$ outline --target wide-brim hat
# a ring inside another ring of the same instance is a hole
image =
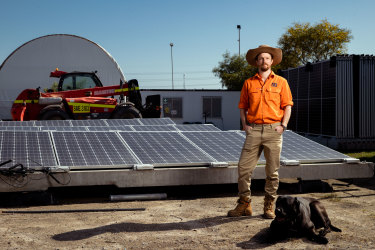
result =
[[[260,54],[261,53],[268,53],[272,55],[273,59],[273,66],[279,64],[282,60],[282,50],[278,48],[274,48],[267,45],[261,45],[257,48],[248,50],[246,57],[247,62],[251,65],[257,67],[256,60],[256,56]]]

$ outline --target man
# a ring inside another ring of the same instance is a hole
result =
[[[280,166],[280,156],[282,145],[282,134],[286,129],[291,113],[291,108],[293,104],[291,92],[287,80],[277,75],[271,70],[271,66],[279,64],[282,59],[282,53],[281,49],[271,47],[266,45],[262,45],[255,49],[251,49],[247,52],[246,59],[250,65],[258,67],[258,73],[245,81],[241,93],[239,105],[241,122],[243,128],[246,132],[246,138],[238,164],[238,182],[239,196],[238,203],[235,209],[229,211],[228,216],[232,217],[252,215],[250,185],[251,187],[251,175],[256,165],[263,150],[266,161],[265,170],[266,174],[264,208],[264,212],[263,217],[269,219],[275,218],[274,208],[273,210],[279,184],[278,170]]]

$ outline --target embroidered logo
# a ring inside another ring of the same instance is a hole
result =
[[[277,83],[273,82],[272,85],[272,87],[277,87]]]

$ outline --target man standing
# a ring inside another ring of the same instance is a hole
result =
[[[252,215],[250,185],[251,187],[251,177],[263,150],[266,161],[265,171],[266,173],[265,188],[264,209],[263,217],[269,219],[275,218],[274,207],[279,181],[278,170],[280,166],[280,157],[282,146],[282,134],[286,129],[291,113],[291,108],[293,104],[291,92],[287,80],[277,75],[271,70],[271,66],[279,64],[282,59],[282,53],[281,49],[271,47],[266,45],[262,45],[255,49],[251,49],[247,52],[246,59],[249,64],[258,67],[258,73],[244,82],[239,102],[240,116],[243,129],[246,131],[246,138],[238,164],[238,182],[239,196],[238,203],[235,209],[229,211],[228,216],[232,217]]]

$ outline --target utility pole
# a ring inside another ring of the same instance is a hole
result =
[[[239,57],[240,55],[240,34],[241,26],[239,25],[237,25],[237,27],[239,34],[238,43],[239,41]]]
[[[172,48],[174,44],[172,43],[170,43],[171,51],[171,58],[172,72],[172,89],[174,89],[174,85],[173,74],[173,59]]]

